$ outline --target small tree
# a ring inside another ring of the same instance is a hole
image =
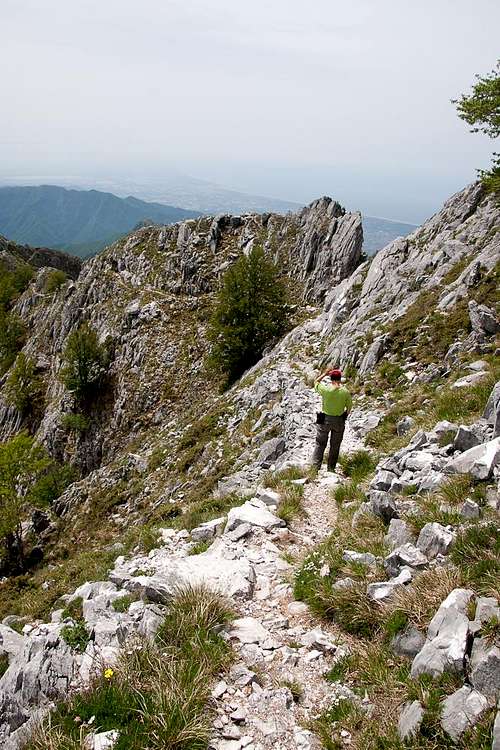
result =
[[[23,417],[35,415],[39,411],[43,398],[43,382],[36,372],[36,365],[33,359],[21,352],[18,356],[14,366],[8,376],[5,389],[5,393],[6,401],[17,409]]]
[[[500,60],[495,69],[485,76],[476,76],[477,82],[473,85],[471,94],[461,96],[460,100],[451,100],[456,104],[459,117],[471,126],[471,132],[481,132],[493,139],[498,138],[500,134]],[[494,152],[491,170],[480,170],[479,172],[484,185],[490,192],[500,192],[500,154]]]
[[[209,329],[209,338],[212,343],[212,352],[208,362],[226,374],[228,383],[233,382],[247,369],[259,360],[266,346],[276,337],[284,333],[287,325],[287,288],[279,276],[277,267],[265,257],[262,247],[253,248],[248,256],[243,255],[225,273]]]
[[[24,344],[26,332],[25,328],[20,318],[12,312],[8,312],[0,306],[0,375],[6,372],[15,360],[17,354]]]
[[[69,391],[73,393],[77,401],[81,404],[93,399],[107,372],[108,359],[106,349],[99,344],[95,330],[85,321],[77,330],[72,332],[68,337],[63,357],[65,364],[61,372],[61,380]]]
[[[39,446],[35,445],[33,440],[26,433],[21,433],[7,442],[0,444],[0,538],[4,545],[7,559],[11,571],[16,572],[23,569],[25,560],[22,535],[23,510],[27,502],[25,495],[27,490],[36,480],[48,466],[50,462],[44,450]]]

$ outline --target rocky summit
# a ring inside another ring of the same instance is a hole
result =
[[[362,218],[326,196],[296,213],[201,217],[166,226],[144,226],[81,265],[65,266],[60,258],[0,245],[3,272],[10,275],[5,329],[15,333],[0,344],[4,365],[0,383],[0,433],[6,458],[0,461],[0,534],[9,497],[16,521],[4,535],[0,605],[0,742],[6,750],[193,747],[215,750],[379,749],[500,748],[500,611],[499,607],[500,419],[499,309],[500,207],[478,182],[451,197],[437,214],[405,239],[396,239],[369,260],[362,255]],[[270,340],[259,361],[227,388],[210,366],[210,320],[227,270],[258,247],[274,263],[289,292],[287,332]],[[312,387],[319,370],[339,366],[354,399],[336,472],[310,469],[319,399]],[[85,364],[97,387],[84,400],[68,382],[68,348],[76,331],[86,329],[100,360]],[[3,464],[17,461],[22,439],[29,440],[34,463],[11,478]],[[16,288],[18,264],[31,267]]]

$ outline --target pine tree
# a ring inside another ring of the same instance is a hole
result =
[[[209,329],[209,338],[213,345],[209,363],[226,374],[228,384],[232,383],[247,369],[253,365],[260,359],[265,348],[273,339],[283,334],[287,326],[287,288],[279,276],[277,267],[265,257],[262,247],[256,247],[247,255],[243,255],[225,273]]]
[[[64,352],[64,359],[65,363],[60,376],[62,381],[68,390],[73,393],[78,403],[84,404],[94,397],[106,374],[108,362],[107,352],[103,346],[99,344],[96,331],[85,321],[77,330],[72,332],[68,337]]]

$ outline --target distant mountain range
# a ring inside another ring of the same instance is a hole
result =
[[[271,211],[282,213],[299,209],[299,204],[232,191],[202,180],[184,177],[182,182],[168,182],[163,188],[160,183],[141,184],[130,181],[117,183],[106,181],[106,185],[119,192],[130,188],[149,200],[142,200],[131,196],[119,197],[113,193],[94,190],[74,189],[53,185],[0,187],[0,233],[17,242],[63,250],[82,257],[94,254],[144,222],[167,224],[205,214],[258,212]],[[404,236],[416,229],[414,225],[376,217],[363,216],[364,250],[370,256],[398,236]],[[179,208],[166,203],[170,201],[180,203],[186,208]],[[148,202],[154,198],[157,202]]]
[[[159,224],[165,224],[199,216],[200,212],[183,209],[168,205],[145,202],[132,197],[120,198],[112,194],[93,190],[69,190],[59,186],[44,185],[33,187],[0,187],[0,234],[18,242],[64,250],[82,257],[99,250],[135,228],[140,223],[149,221]]]

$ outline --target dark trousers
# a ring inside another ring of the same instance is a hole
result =
[[[320,469],[323,459],[324,454],[328,441],[330,435],[330,442],[327,465],[329,470],[333,471],[336,467],[345,426],[345,419],[341,416],[333,416],[325,415],[325,423],[317,425],[316,442],[313,458],[313,465]]]

